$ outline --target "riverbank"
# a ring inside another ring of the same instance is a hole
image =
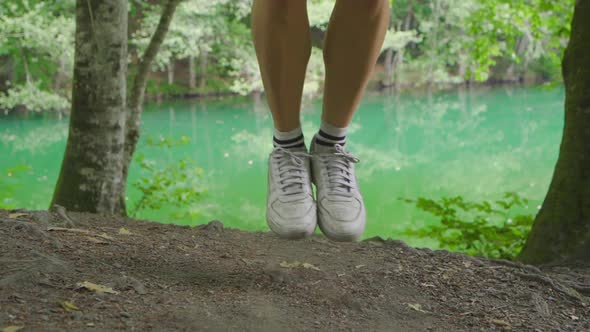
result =
[[[494,261],[441,251],[411,248],[401,242],[375,238],[358,243],[333,243],[320,236],[300,241],[281,240],[266,232],[245,232],[225,228],[218,221],[197,227],[178,226],[88,214],[0,210],[0,327],[22,327],[26,330],[157,330],[339,330],[462,331],[485,330],[550,331],[581,331],[590,329],[590,309],[587,296],[580,295],[590,289],[590,267],[574,266],[556,266],[539,269],[503,261]]]

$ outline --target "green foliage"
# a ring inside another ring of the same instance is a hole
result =
[[[452,197],[444,197],[437,200],[425,198],[411,199],[400,199],[407,203],[414,204],[417,208],[438,218],[437,224],[422,228],[405,230],[406,235],[437,240],[441,248],[462,252],[471,255],[483,256],[491,258],[514,259],[520,251],[531,228],[534,219],[534,215],[521,213],[529,203],[527,199],[520,197],[517,193],[507,192],[502,199],[494,201],[470,202],[460,196]]]
[[[13,74],[10,90],[0,99],[0,108],[10,108],[19,105],[38,111],[48,109],[66,110],[69,106],[69,89],[65,83],[71,80],[73,64],[74,44],[74,0],[52,0],[46,1],[34,0],[0,1],[0,56],[9,60],[7,65]]]
[[[387,66],[398,82],[414,85],[425,84],[451,84],[492,79],[523,78],[525,74],[550,81],[560,81],[560,60],[569,36],[574,0],[424,0],[392,0],[392,18],[383,49],[395,52],[396,66]],[[148,85],[148,95],[173,95],[189,91],[186,75],[181,75],[183,81],[161,84],[169,64],[188,73],[188,58],[194,59],[195,75],[207,83],[192,92],[232,92],[244,95],[261,92],[263,88],[251,37],[250,0],[185,0],[179,4],[165,40],[153,64],[152,80]],[[75,17],[75,0],[6,0],[0,2],[0,79],[9,81],[8,86],[1,82],[0,108],[8,109],[21,105],[33,110],[55,109],[62,111],[69,108],[74,49]],[[130,2],[130,75],[134,72],[138,60],[144,52],[159,21],[163,1],[134,0]],[[308,17],[315,32],[325,32],[335,0],[313,0],[308,3]],[[321,50],[313,49],[304,94],[309,97],[321,92],[324,77]]]
[[[54,93],[40,89],[36,84],[25,84],[11,88],[5,93],[0,92],[0,109],[12,109],[18,106],[23,106],[30,110],[37,111],[48,110],[63,111],[69,109],[69,102],[66,98]]]
[[[187,158],[171,163],[160,165],[152,160],[148,160],[143,153],[138,153],[134,159],[139,165],[142,176],[131,185],[142,193],[130,212],[131,216],[137,217],[140,212],[146,210],[159,210],[165,207],[173,207],[177,210],[170,215],[174,218],[195,218],[199,213],[190,207],[199,202],[206,192],[201,182],[203,171],[193,160]],[[179,139],[174,139],[170,137],[156,139],[148,136],[146,143],[150,148],[169,149],[188,144],[190,140],[184,136]]]

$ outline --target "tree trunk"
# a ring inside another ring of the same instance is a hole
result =
[[[76,0],[75,62],[69,135],[60,174],[51,204],[59,204],[69,210],[113,214],[122,214],[118,201],[118,196],[125,184],[122,174],[124,157],[126,98],[128,4],[126,0]]]
[[[168,84],[171,85],[174,83],[174,61],[175,60],[171,59],[167,66],[167,72],[168,80]]]
[[[60,91],[65,82],[67,78],[66,64],[67,58],[66,60],[65,55],[62,55],[59,59],[59,64],[53,83],[53,90],[55,91],[62,92]]]
[[[538,214],[526,244],[520,256],[521,261],[535,264],[572,259],[582,259],[590,262],[590,96],[590,22],[590,0],[578,0],[575,7],[570,40],[563,59],[562,68],[566,90],[565,113],[565,126],[558,159],[549,190],[542,207]]]
[[[128,170],[139,138],[141,118],[141,114],[143,110],[143,104],[146,84],[150,67],[167,33],[175,11],[180,0],[168,0],[164,8],[157,27],[144,54],[140,60],[138,67],[138,71],[134,79],[132,87],[128,97],[127,104],[128,109],[126,121],[126,133],[124,151],[123,171],[122,171],[124,183],[126,183],[128,175]],[[125,205],[126,187],[124,185],[118,196],[120,210],[125,211]]]
[[[386,50],[384,62],[385,69],[384,67],[384,74],[385,76],[382,82],[383,87],[389,87],[392,85],[393,77],[393,67],[394,51],[391,47]]]
[[[201,93],[203,93],[205,89],[207,81],[208,56],[209,54],[207,50],[201,50],[200,55],[200,73],[199,86],[201,90]]]
[[[190,55],[188,60],[189,62],[189,88],[191,92],[193,92],[196,86],[196,82],[195,63],[194,59],[195,60],[194,56]]]
[[[27,84],[30,84],[32,81],[32,79],[29,66],[29,62],[27,54],[28,53],[24,50],[22,50],[22,60],[24,65],[25,75],[25,79]]]
[[[385,60],[385,78],[382,84],[387,87],[395,85],[396,92],[400,90],[400,81],[398,75],[395,74],[395,72],[400,70],[403,62],[403,56],[405,48],[401,49],[396,52],[391,48],[386,51]],[[407,12],[402,26],[402,22],[399,22],[397,29],[397,31],[409,31],[411,24],[413,16],[413,0],[409,0],[407,6]]]
[[[440,4],[438,0],[434,0],[430,6],[433,12],[433,19],[435,23],[432,34],[433,35],[431,44],[429,48],[430,58],[427,75],[426,76],[428,79],[428,88],[430,89],[434,82],[434,75],[435,65],[437,54],[439,42],[439,38],[438,38],[440,23],[439,25],[440,15]]]
[[[394,75],[394,80],[393,84],[396,91],[400,91],[401,87],[401,78],[402,68],[404,60],[404,56],[407,45],[403,48],[396,54],[394,65],[393,63],[394,71],[398,73]],[[405,17],[403,26],[402,31],[409,31],[411,27],[412,20],[414,15],[413,12],[413,0],[409,0],[407,6],[407,12]]]

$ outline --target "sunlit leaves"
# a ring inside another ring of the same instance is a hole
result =
[[[406,234],[422,238],[429,238],[436,239],[439,243],[440,247],[469,254],[493,258],[514,259],[524,244],[533,222],[534,216],[523,212],[528,208],[529,201],[514,192],[506,192],[501,200],[492,201],[484,201],[480,202],[468,201],[461,196],[433,199],[420,197],[416,199],[400,199],[403,201],[414,205],[420,210],[437,217],[438,221],[436,224],[417,229],[406,230]]]
[[[16,75],[10,91],[0,99],[0,107],[9,109],[17,105],[21,105],[33,110],[53,109],[62,111],[68,108],[69,104],[68,98],[69,90],[61,90],[62,87],[57,84],[55,77],[61,77],[61,81],[70,80],[73,65],[74,43],[74,18],[73,14],[74,0],[50,1],[20,0],[22,1],[4,1],[0,3],[0,55],[7,55],[12,61]]]

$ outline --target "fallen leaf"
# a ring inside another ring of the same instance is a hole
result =
[[[77,282],[77,287],[80,288],[84,288],[88,290],[92,291],[98,294],[108,293],[111,294],[118,294],[120,293],[116,291],[109,287],[97,284],[96,284],[86,281],[78,283]]]
[[[421,283],[420,285],[424,287],[435,287],[435,285],[431,283]]]
[[[469,261],[465,261],[464,260],[463,265],[467,268],[471,267],[472,263]]]
[[[359,269],[366,266],[362,264],[360,265],[355,266],[356,269]]]
[[[107,240],[114,240],[114,238],[103,232],[103,233],[95,235],[93,235]]]
[[[60,301],[59,303],[63,309],[69,312],[72,311],[78,311],[80,310],[76,305],[69,301]]]
[[[575,321],[579,320],[579,317],[574,315],[570,315],[570,318]]]
[[[27,214],[25,213],[10,213],[9,216],[10,219],[17,219],[19,217],[23,216],[27,216]]]
[[[511,327],[511,325],[510,323],[503,320],[497,319],[492,319],[491,322],[497,325],[508,327]]]
[[[303,263],[302,266],[307,269],[312,269],[318,271],[319,271],[321,270],[317,267],[309,263]]]
[[[122,227],[122,228],[119,229],[118,234],[123,235],[131,235],[132,233],[127,229]]]
[[[419,312],[426,313],[426,311],[422,309],[421,305],[419,304],[413,304],[409,303],[406,305],[412,309],[417,311]]]
[[[94,323],[90,322],[91,323],[87,323],[86,326],[89,327],[93,327],[96,325]]]
[[[16,332],[24,328],[24,326],[20,326],[10,325],[12,326],[7,326],[2,329],[2,332]]]
[[[312,269],[318,271],[320,271],[321,270],[317,267],[309,263],[296,261],[294,262],[289,263],[289,262],[284,261],[280,263],[280,266],[284,268],[291,268],[302,267],[308,269]]]

